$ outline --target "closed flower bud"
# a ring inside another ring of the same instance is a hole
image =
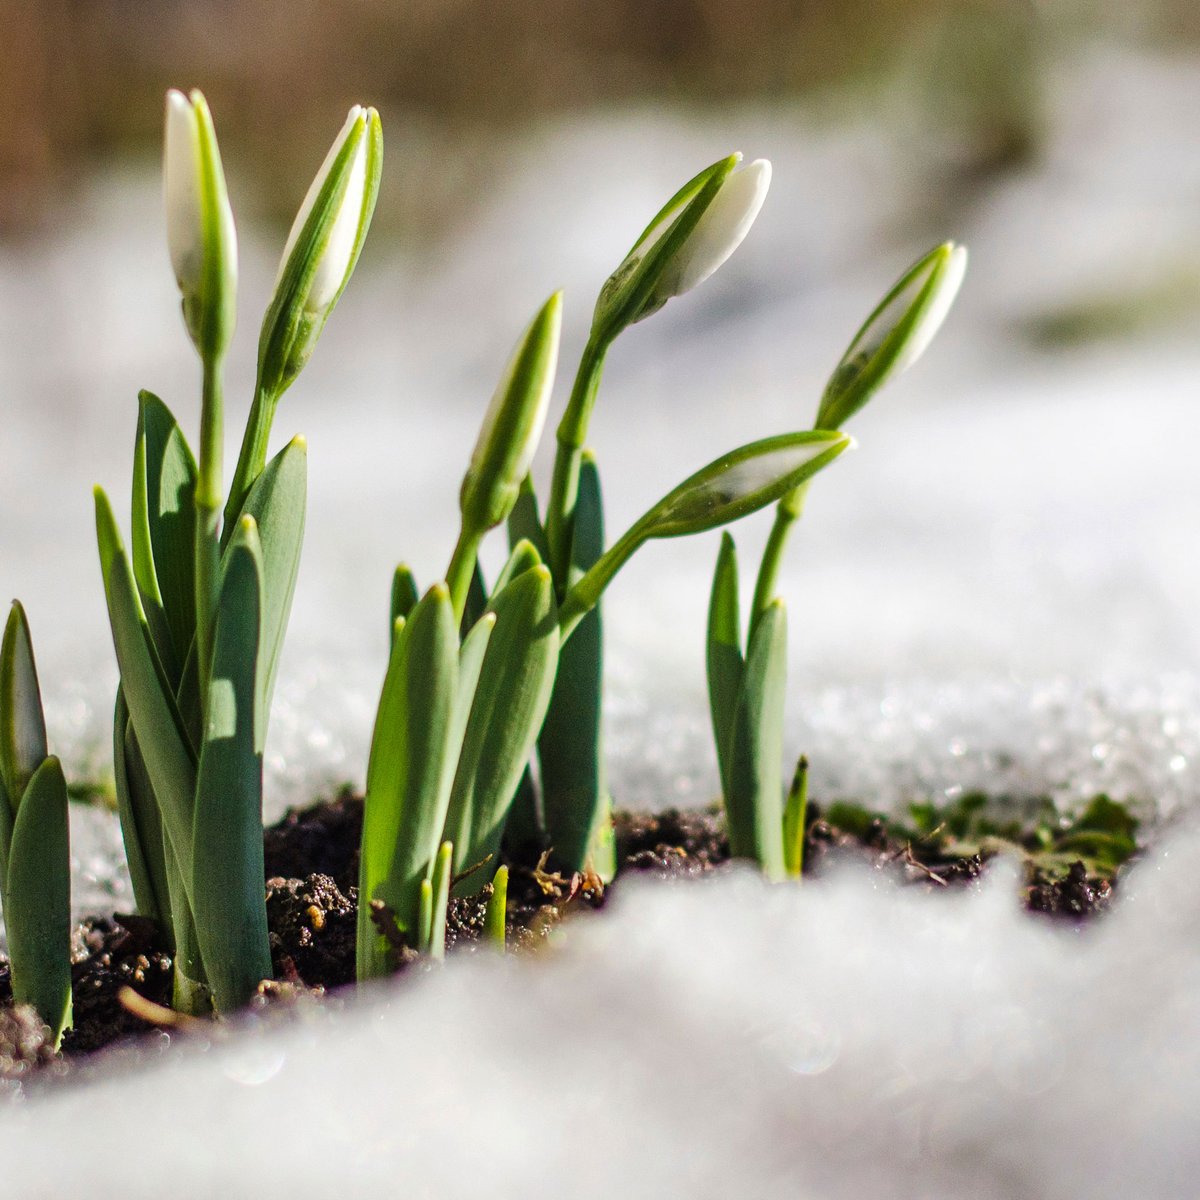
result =
[[[275,293],[264,321],[260,342],[260,382],[268,393],[278,396],[293,381],[310,357],[325,321],[343,291],[356,265],[375,208],[382,162],[382,130],[375,109],[354,106],[310,186],[289,233],[276,278]]]
[[[201,92],[193,90],[188,97],[175,89],[167,93],[164,148],[164,191],[170,259],[181,295],[184,317],[190,336],[203,358],[216,359],[223,354],[234,328],[236,310],[237,256],[236,234],[211,115]]]
[[[762,158],[736,170],[741,155],[735,154],[707,168],[681,189],[658,214],[602,289],[594,320],[594,330],[613,338],[621,329],[654,313],[672,297],[684,294],[712,275],[734,252],[746,236],[763,204],[771,179],[771,164]]]
[[[967,262],[967,248],[949,241],[924,256],[905,273],[863,325],[828,381],[816,420],[819,428],[836,429],[858,411],[880,387],[912,365],[925,351],[946,318],[962,282]]]
[[[509,516],[533,457],[544,425],[556,371],[562,312],[562,292],[553,294],[524,333],[512,355],[485,416],[459,496],[465,526],[481,532],[499,525]]]

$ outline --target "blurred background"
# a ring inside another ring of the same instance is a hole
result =
[[[678,479],[735,443],[810,423],[824,379],[877,297],[917,254],[949,236],[970,244],[972,265],[958,306],[928,357],[854,422],[861,449],[821,480],[785,572],[795,672],[789,750],[817,742],[851,749],[816,766],[850,787],[853,749],[883,738],[897,762],[934,726],[974,713],[971,737],[939,734],[938,753],[905,776],[917,788],[976,754],[979,770],[1042,770],[1066,742],[1038,743],[1034,719],[1069,688],[1084,725],[1133,704],[1166,777],[1190,781],[1200,620],[1197,379],[1200,375],[1200,8],[1187,0],[622,0],[554,5],[538,0],[260,0],[146,4],[144,0],[0,0],[6,56],[0,79],[0,592],[27,601],[54,725],[82,771],[101,771],[114,672],[92,542],[90,484],[99,481],[124,505],[138,387],[157,390],[195,430],[199,379],[167,263],[158,177],[163,95],[168,86],[203,88],[215,114],[240,233],[240,318],[227,381],[230,465],[252,385],[257,330],[289,221],[350,103],[379,107],[387,146],[380,208],[362,263],[309,367],[281,407],[275,435],[309,434],[312,470],[309,533],[273,738],[272,777],[287,798],[312,788],[311,775],[358,778],[383,662],[390,569],[405,557],[426,583],[443,569],[455,528],[457,486],[481,415],[513,339],[549,291],[568,289],[562,373],[573,371],[598,288],[663,200],[698,169],[733,149],[774,160],[772,195],[745,245],[714,279],[620,339],[593,427],[614,534]],[[648,549],[615,585],[608,607],[613,730],[632,764],[622,798],[708,795],[714,774],[704,737],[702,630],[715,543],[705,539]],[[1084,730],[1073,732],[1102,786],[1135,785],[1131,755]],[[763,520],[738,529],[744,560],[753,563]],[[1177,681],[1166,732],[1161,679]]]

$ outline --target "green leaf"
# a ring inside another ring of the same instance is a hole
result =
[[[547,836],[557,861],[570,871],[592,869],[607,882],[615,873],[615,846],[612,839],[611,806],[605,775],[602,718],[603,674],[603,628],[598,604],[577,626],[570,640],[561,645],[556,681],[538,745]],[[579,577],[598,560],[604,549],[603,505],[598,470],[592,455],[583,456],[574,521],[570,582]]]
[[[262,605],[263,557],[254,520],[244,516],[228,548],[214,629],[214,646],[196,791],[192,869],[193,912],[203,962],[218,1012],[229,1012],[245,1005],[272,971],[265,904],[262,811],[261,723],[265,720],[257,678]]]
[[[493,877],[491,894],[488,898],[485,911],[483,939],[486,944],[503,955],[506,949],[507,897],[509,870],[507,866],[499,866]]]
[[[484,612],[478,619],[468,633],[459,651],[458,677],[455,698],[453,717],[447,737],[447,747],[453,761],[457,760],[471,713],[477,686],[489,644],[496,625],[496,615],[491,612]]]
[[[110,506],[102,490],[95,489],[98,546],[110,621],[123,691],[130,716],[170,841],[186,878],[190,881],[192,852],[192,814],[195,790],[195,759],[169,685],[150,640],[132,572],[123,549]]]
[[[786,614],[782,601],[777,599],[767,606],[751,637],[730,740],[729,788],[724,799],[732,857],[756,860],[769,878],[778,879],[784,876],[781,758],[786,675]]]
[[[187,441],[171,412],[159,398],[144,390],[139,395],[139,412],[134,459],[131,550],[134,573],[158,654],[174,686],[178,686],[182,665],[195,634],[195,506],[196,465]]]
[[[802,872],[805,834],[807,826],[808,762],[807,757],[801,756],[798,761],[784,809],[783,833],[785,870],[789,878],[800,879]]]
[[[497,595],[517,577],[541,565],[543,561],[534,544],[525,538],[517,542],[496,581],[493,596]]]
[[[542,562],[549,562],[549,548],[547,538],[539,514],[537,499],[531,477],[527,475],[522,483],[518,497],[507,523],[507,529],[510,547],[515,550],[518,544],[523,540],[531,542]]]
[[[22,796],[29,781],[48,755],[47,741],[40,690],[27,618],[19,602],[13,601],[0,645],[0,780],[12,806]]]
[[[486,609],[488,600],[488,592],[482,568],[477,557],[474,562],[460,626],[460,636],[464,636],[475,625]]]
[[[32,1004],[51,1031],[55,1047],[71,1017],[71,984],[70,935],[71,931],[68,796],[66,783],[58,758],[48,756],[32,775],[19,803],[13,832],[4,908],[11,964],[14,1002]]]
[[[554,682],[558,658],[557,608],[550,570],[541,564],[518,576],[495,595],[490,610],[497,617],[476,687],[453,786],[444,836],[455,845],[456,895],[467,895],[479,891],[495,866],[509,809],[544,720]],[[468,875],[461,874],[476,863],[492,864]]]
[[[115,787],[120,825],[138,913],[156,921],[167,938],[171,937],[171,917],[161,818],[147,771],[132,726],[122,690],[118,688],[114,717],[114,765]]]
[[[390,602],[389,636],[394,636],[397,617],[407,619],[419,601],[419,590],[413,573],[407,565],[402,563],[396,567],[393,577]]]
[[[448,588],[438,583],[424,596],[394,642],[375,723],[368,769],[360,868],[358,940],[358,973],[361,980],[386,973],[389,966],[388,943],[373,926],[372,901],[381,901],[392,909],[400,931],[417,941],[420,883],[427,878],[445,820],[453,758],[449,752],[458,672],[458,638]]]
[[[724,532],[714,573],[707,628],[707,676],[711,718],[723,792],[727,794],[729,789],[729,771],[730,737],[743,676],[744,662],[741,645],[738,566],[735,543],[730,533]]]
[[[299,566],[305,523],[307,476],[307,451],[305,439],[297,436],[269,462],[250,490],[242,513],[255,521],[261,548],[262,582],[261,638],[259,643],[258,704],[263,717],[258,728],[257,749],[261,752],[264,746],[279,657],[287,627]]]
[[[425,952],[436,962],[445,958],[447,915],[452,868],[453,845],[447,841],[441,844],[433,864],[430,880],[431,899]]]

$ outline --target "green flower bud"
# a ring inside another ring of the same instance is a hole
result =
[[[562,314],[562,292],[557,292],[549,298],[523,335],[513,353],[487,411],[459,494],[464,528],[482,532],[501,524],[512,510],[533,457],[543,428],[556,371]]]

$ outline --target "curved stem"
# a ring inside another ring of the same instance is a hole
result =
[[[270,435],[279,395],[268,392],[260,383],[256,388],[237,463],[225,507],[222,547],[227,544],[251,488],[265,466]]]
[[[794,523],[802,514],[809,484],[804,483],[782,498],[777,505],[775,519],[764,550],[758,573],[751,612],[751,631],[774,597],[778,575],[787,541]]]
[[[545,528],[550,555],[550,566],[561,599],[564,594],[570,561],[574,511],[577,498],[581,460],[592,410],[599,390],[608,343],[590,338],[583,352],[566,410],[556,431],[557,449],[549,497],[546,508]]]
[[[564,643],[576,627],[601,599],[604,591],[620,569],[647,539],[642,529],[642,521],[633,526],[571,587],[559,608],[559,626],[560,640]]]
[[[446,580],[450,593],[456,625],[461,625],[482,537],[479,532],[469,530],[463,526],[458,537],[446,575]]]
[[[195,540],[195,576],[196,634],[202,703],[206,706],[207,685],[211,664],[212,640],[219,582],[220,532],[223,462],[223,422],[221,376],[221,364],[218,357],[204,360],[199,462],[195,496],[196,519]]]

